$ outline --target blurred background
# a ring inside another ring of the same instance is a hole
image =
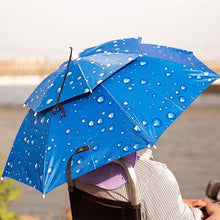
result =
[[[203,62],[217,73],[220,73],[220,0],[110,0],[83,0],[79,1],[69,0],[0,0],[0,144],[0,151],[3,157],[2,162],[3,167],[9,153],[18,129],[28,109],[22,107],[23,103],[41,80],[60,66],[69,57],[69,47],[73,46],[73,59],[83,49],[100,44],[104,42],[121,38],[142,37],[142,42],[146,43],[162,45],[184,49],[191,51]],[[206,185],[210,179],[220,180],[220,172],[218,164],[220,153],[220,82],[216,81],[180,116],[162,136],[157,144],[158,149],[154,151],[155,159],[167,164],[178,180],[184,198],[200,198],[205,196]],[[40,193],[22,184],[16,184],[22,191],[21,197],[9,204],[9,210],[22,216],[22,219],[46,219],[51,220],[66,219],[66,211],[69,207],[69,203],[66,186],[64,185],[52,191],[43,199]]]

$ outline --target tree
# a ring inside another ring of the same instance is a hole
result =
[[[21,194],[21,189],[15,186],[15,181],[11,179],[9,180],[4,180],[0,181],[0,220],[12,220],[20,218],[15,214],[15,213],[8,210],[10,203],[19,198]],[[0,175],[1,177],[3,172],[3,168],[1,165],[3,158],[0,151]]]

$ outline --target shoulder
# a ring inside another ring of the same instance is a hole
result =
[[[168,172],[168,173],[171,172],[167,167],[165,164],[152,160],[140,160],[136,162],[135,168],[136,174],[139,181],[143,181],[146,183],[153,180],[155,178],[159,176],[163,176],[164,174]]]

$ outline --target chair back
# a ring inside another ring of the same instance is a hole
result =
[[[125,170],[128,176],[129,184],[130,202],[116,201],[97,197],[78,189],[74,185],[74,180],[71,179],[71,159],[70,157],[67,167],[67,179],[69,195],[72,214],[74,220],[134,220],[141,220],[140,208],[140,204],[138,196],[137,183],[136,175],[134,169],[130,163],[123,159],[119,159],[115,162],[121,165]]]

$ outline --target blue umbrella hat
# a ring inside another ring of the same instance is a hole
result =
[[[190,52],[183,50],[160,46],[144,44],[139,44],[139,54],[135,59],[116,71],[95,87],[92,92],[84,93],[61,102],[64,110],[66,117],[60,117],[60,108],[57,113],[53,114],[54,107],[47,108],[37,113],[32,109],[27,114],[19,130],[4,170],[3,176],[7,176],[17,180],[37,189],[45,194],[60,185],[66,182],[66,169],[68,160],[72,156],[71,166],[72,178],[76,178],[106,164],[144,148],[155,145],[158,139],[164,132],[176,119],[210,84],[220,77],[203,64]],[[98,53],[94,48],[84,51],[84,53]],[[63,91],[70,84],[64,82]],[[58,96],[56,91],[54,98]]]

